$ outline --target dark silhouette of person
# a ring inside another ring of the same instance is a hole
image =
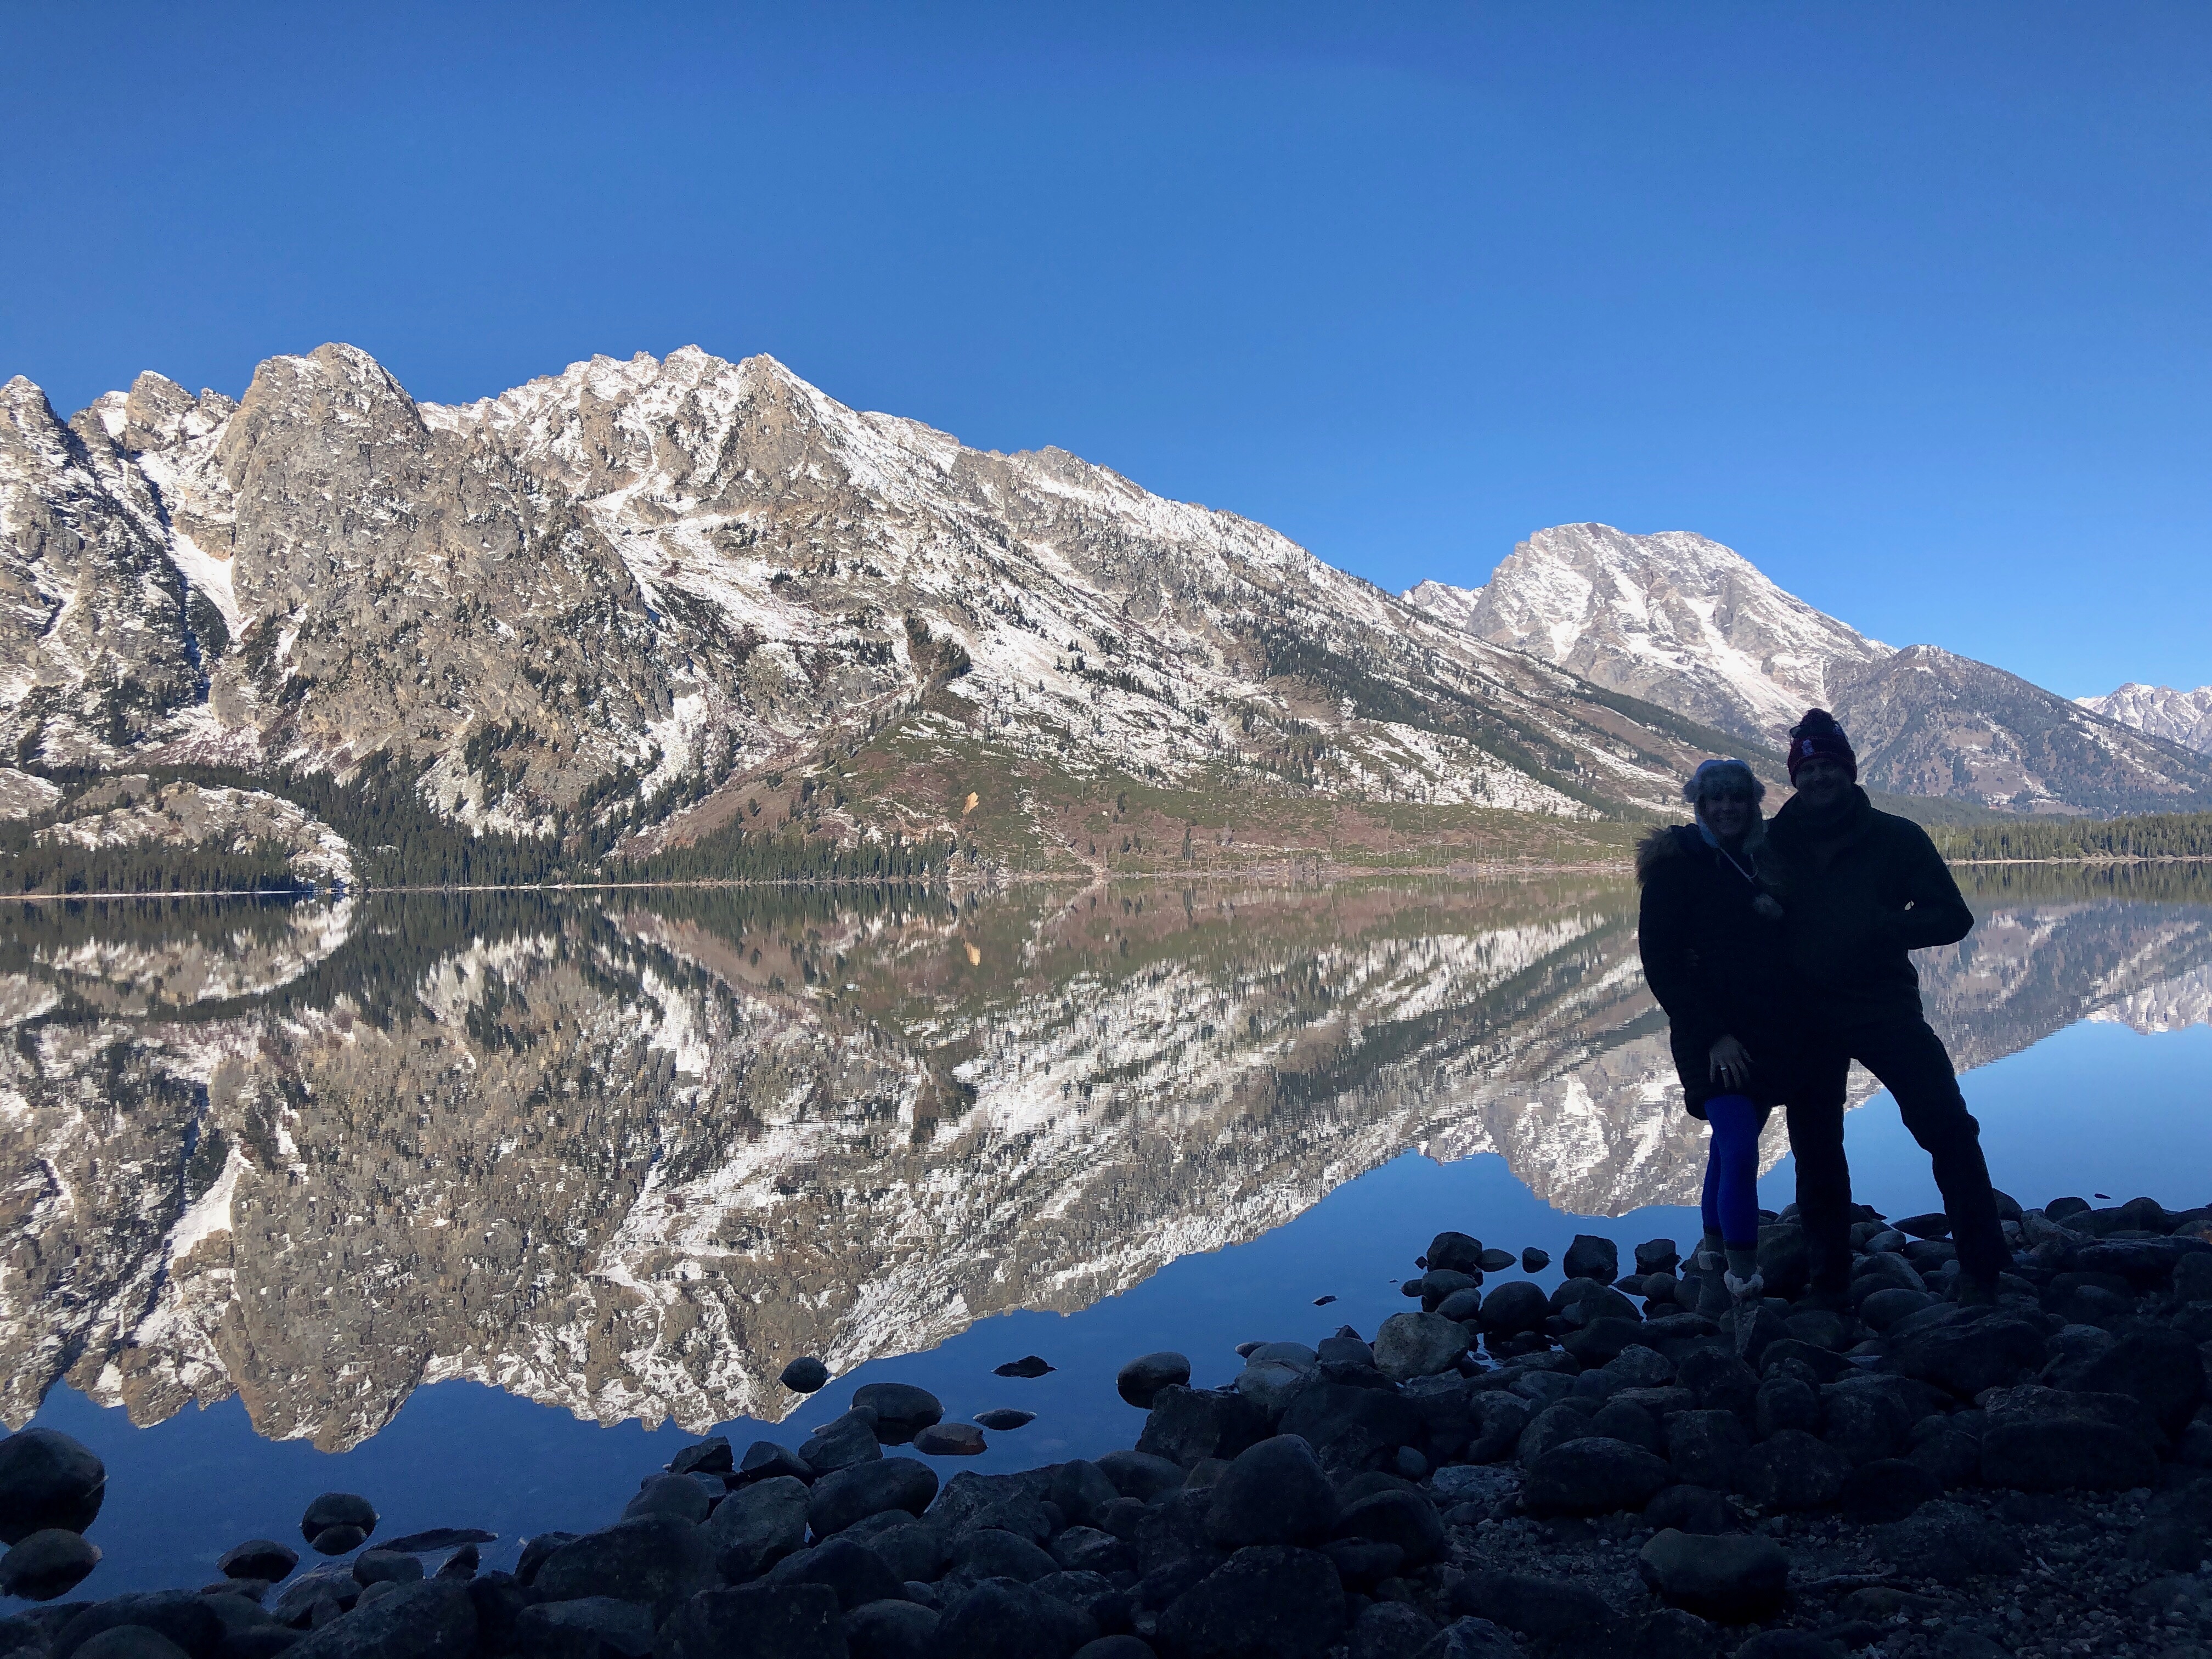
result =
[[[1975,1118],[1967,1110],[1947,1049],[1924,1018],[1910,951],[1954,944],[1968,934],[1974,919],[1927,832],[1908,819],[1876,811],[1857,781],[1857,760],[1846,735],[1828,711],[1813,708],[1791,732],[1787,765],[1795,792],[1771,821],[1761,874],[1782,906],[1790,966],[1805,988],[1804,1098],[1794,1101],[1789,1124],[1816,1297],[1838,1299],[1848,1286],[1852,1195],[1844,1145],[1844,1111],[1850,1062],[1863,1063],[1896,1099],[1904,1125],[1930,1158],[1958,1256],[1957,1300],[1984,1304],[1994,1301],[1999,1273],[2010,1264]]]
[[[1711,1127],[1701,1208],[1705,1234],[1697,1266],[1719,1275],[1737,1304],[1764,1292],[1756,1257],[1759,1221],[1756,1183],[1759,1133],[1774,1107],[1787,1104],[1804,1044],[1796,1035],[1781,908],[1759,879],[1766,838],[1759,805],[1765,790],[1745,762],[1730,758],[1705,761],[1683,788],[1695,823],[1654,830],[1638,846],[1636,866],[1640,893],[1638,946],[1647,983],[1669,1018],[1669,1042],[1687,1110]]]

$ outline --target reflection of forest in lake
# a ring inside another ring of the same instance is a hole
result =
[[[237,1392],[262,1432],[347,1445],[376,1431],[418,1383],[468,1376],[604,1420],[775,1416],[782,1363],[815,1351],[837,1368],[934,1344],[989,1312],[1084,1307],[1184,1255],[1252,1237],[1410,1146],[1443,1159],[1493,1151],[1546,1200],[1583,1214],[1693,1198],[1703,1133],[1676,1108],[1662,1024],[1636,969],[1632,887],[1585,879],[1476,886],[1374,883],[1306,891],[1226,885],[1025,890],[953,904],[939,894],[704,890],[358,899],[334,908],[173,903],[17,907],[0,945],[0,1018],[10,1027],[0,1097],[10,1152],[0,1309],[7,1421],[21,1423],[57,1376],[144,1420]],[[2157,1028],[2203,1021],[2212,994],[2212,918],[2194,875],[2096,878],[2044,872],[1978,881],[1976,933],[1924,962],[1931,1012],[1966,1064],[1982,1064],[2088,1016]]]

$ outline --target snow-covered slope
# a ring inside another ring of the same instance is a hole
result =
[[[2212,685],[2187,691],[2130,682],[2107,695],[2075,699],[2079,706],[2145,732],[2178,743],[2197,752],[2212,754]]]
[[[354,775],[386,757],[437,813],[478,829],[605,845],[717,790],[740,802],[757,778],[805,770],[899,720],[926,721],[940,748],[994,746],[1079,780],[1115,774],[1232,798],[1261,788],[1563,814],[1667,799],[1684,743],[1605,706],[1571,675],[1429,617],[1245,518],[1159,497],[1064,452],[980,453],[915,422],[848,409],[766,356],[730,363],[694,348],[623,362],[600,357],[467,406],[421,404],[364,352],[332,344],[263,362],[239,402],[145,374],[64,424],[27,380],[0,390],[0,579],[26,598],[0,622],[0,740],[24,765],[112,767],[189,760]]]
[[[1893,793],[1946,797],[2019,813],[2102,813],[2176,809],[2212,802],[2212,769],[2154,724],[2107,719],[2099,699],[2076,706],[2002,671],[1924,644],[1895,651],[1784,592],[1735,550],[1686,532],[1632,536],[1601,524],[1545,529],[1519,545],[1484,587],[1463,590],[1424,582],[1407,599],[1482,638],[1532,653],[1595,683],[1730,732],[1771,754],[1807,707],[1830,706],[1855,738],[1866,783]]]
[[[1547,528],[1517,546],[1484,587],[1465,590],[1425,582],[1407,593],[1407,600],[1491,641],[1524,650],[1602,685],[1645,699],[1728,731],[1773,745],[1807,706],[1828,701],[1834,667],[1878,661],[1889,649],[1780,589],[1740,554],[1704,537],[1680,531],[1635,536],[1599,523]]]

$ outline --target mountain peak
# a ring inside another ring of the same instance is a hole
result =
[[[1888,649],[1783,591],[1733,549],[1692,532],[1672,531],[1638,536],[1602,523],[1589,522],[1541,529],[1517,545],[1485,586],[1468,590],[1426,582],[1408,592],[1407,602],[1482,638],[1539,656],[1604,686],[1652,701],[1740,736],[1772,742],[1804,707],[1826,700],[1832,666],[1877,661]]]
[[[2212,754],[2212,684],[2191,690],[2130,682],[2104,696],[2076,698],[2076,705],[2133,728],[2179,744],[2199,753]]]

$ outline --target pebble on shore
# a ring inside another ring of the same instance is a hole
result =
[[[313,1549],[355,1557],[296,1574],[297,1552],[264,1539],[228,1551],[217,1586],[47,1606],[0,1623],[0,1653],[241,1659],[562,1653],[954,1659],[1006,1653],[1060,1659],[1506,1659],[1556,1652],[1673,1659],[1794,1659],[1877,1648],[1883,1659],[2054,1659],[2082,1653],[2202,1659],[2212,1634],[2211,1207],[2171,1213],[2147,1199],[2102,1207],[2066,1198],[2030,1211],[2003,1204],[2014,1260],[1993,1306],[1958,1303],[1947,1218],[1859,1216],[1849,1294],[1830,1304],[1808,1295],[1805,1242],[1790,1211],[1762,1218],[1759,1263],[1771,1296],[1741,1315],[1667,1239],[1639,1245],[1626,1277],[1610,1241],[1577,1238],[1553,1292],[1522,1280],[1480,1290],[1501,1253],[1455,1232],[1432,1240],[1409,1309],[1376,1331],[1241,1344],[1243,1369],[1224,1388],[1194,1388],[1182,1355],[1142,1355],[1116,1381],[1145,1415],[1133,1449],[1012,1474],[940,1476],[925,1458],[981,1450],[983,1434],[910,1385],[873,1384],[797,1450],[764,1440],[738,1455],[719,1437],[685,1449],[599,1532],[531,1539],[512,1574],[478,1569],[476,1534],[441,1528],[362,1550],[378,1516],[357,1495],[325,1493],[300,1525]],[[99,1559],[82,1536],[105,1489],[100,1461],[66,1437],[36,1429],[0,1443],[0,1581],[60,1596]],[[1031,1414],[1000,1408],[976,1423],[1015,1428]]]

